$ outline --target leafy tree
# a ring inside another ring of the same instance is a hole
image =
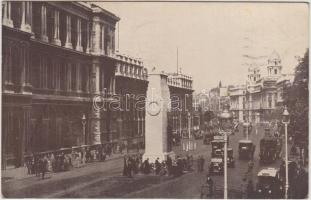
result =
[[[288,110],[290,114],[290,119],[291,121],[289,127],[289,134],[294,135],[295,139],[301,141],[307,139],[308,129],[308,98],[309,92],[308,88],[309,76],[309,50],[308,48],[304,56],[300,61],[300,63],[296,66],[295,71],[295,75],[293,83],[289,88],[285,88],[284,92],[285,96],[284,103],[288,106]]]

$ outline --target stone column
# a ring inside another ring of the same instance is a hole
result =
[[[71,70],[72,66],[71,63],[67,63],[67,68],[66,66],[67,75],[66,73],[67,77],[67,81],[66,79],[67,83],[66,86],[66,91],[70,91],[69,92],[71,91],[71,86],[72,88],[71,83],[71,75],[72,71]]]
[[[105,39],[105,26],[104,23],[101,27],[101,32],[102,34],[101,35],[102,39],[101,37],[102,43],[102,45],[101,54],[105,55],[105,45],[104,47],[105,41],[104,43]]]
[[[41,28],[40,26],[41,30],[40,32],[41,34],[40,39],[45,42],[48,42],[47,29],[46,13],[46,6],[47,5],[43,4],[41,6]]]
[[[21,9],[21,19],[22,17],[21,22],[21,27],[20,27],[22,31],[28,32],[31,33],[31,27],[29,21],[29,3],[31,2],[23,1],[20,3],[22,4]]]
[[[99,86],[100,72],[99,67],[100,67],[98,62],[94,62],[92,66],[91,79],[91,85],[92,99],[93,106],[91,112],[91,122],[90,124],[91,144],[100,144],[101,142],[100,120],[100,108],[96,106],[98,102],[98,106],[99,105],[103,102],[101,102],[101,98],[97,98],[95,97],[99,97],[99,91],[100,87]]]
[[[53,15],[54,13],[54,23],[53,36],[52,43],[56,45],[61,46],[61,43],[59,33],[59,29],[60,25],[59,20],[59,11],[55,9]]]
[[[84,67],[86,67],[87,68],[85,76],[86,76],[86,93],[89,93],[90,91],[90,78],[91,80],[90,73],[90,66],[88,65]]]
[[[22,68],[21,69],[21,92],[25,94],[27,93],[27,94],[31,93],[30,73],[29,64],[29,44],[25,44],[21,46],[21,52],[20,50],[21,55],[20,59],[22,63],[21,64]]]
[[[68,15],[66,17],[66,38],[65,47],[68,48],[72,49],[71,36],[71,17],[72,16]]]
[[[108,91],[112,94],[115,94],[115,79],[114,75],[111,75],[110,84],[110,91]]]
[[[100,25],[98,21],[94,21],[97,19],[95,18],[93,22],[92,31],[92,36],[91,34],[92,40],[92,54],[96,55],[100,55],[100,43],[99,45],[100,41]]]
[[[3,18],[2,21],[3,25],[13,28],[13,22],[11,18],[11,2],[9,1],[3,1],[2,4],[2,6],[4,6],[3,14]]]
[[[137,135],[140,136],[141,134],[141,130],[140,126],[141,122],[140,124],[141,119],[140,121],[140,116],[138,112],[137,119]]]
[[[82,92],[81,81],[81,67],[80,63],[77,63],[76,68],[76,77],[77,75],[76,80],[77,80],[76,85],[77,87],[76,88],[77,92]]]
[[[77,39],[76,50],[79,51],[83,51],[83,49],[81,43],[81,39],[82,35],[80,34],[82,34],[81,27],[81,19],[79,18],[77,18]]]
[[[86,23],[86,53],[90,53],[90,42],[91,44],[90,39],[90,32],[89,34],[90,30],[90,25],[88,21]]]
[[[54,67],[53,66],[54,72],[55,87],[55,91],[57,94],[60,90],[60,64],[59,62],[55,60],[53,63]]]

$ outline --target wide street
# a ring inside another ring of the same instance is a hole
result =
[[[194,155],[204,155],[205,161],[205,172],[203,173],[194,172],[186,174],[176,179],[171,180],[164,179],[164,181],[149,187],[149,181],[143,189],[125,194],[121,193],[111,196],[104,191],[105,186],[108,182],[103,181],[65,195],[63,197],[124,197],[133,198],[200,198],[200,187],[206,179],[206,175],[208,170],[208,166],[210,162],[211,152],[211,145],[203,145],[202,141],[198,141],[199,147],[197,151],[192,153]],[[242,126],[239,127],[239,132],[234,135],[230,136],[230,144],[229,146],[233,148],[236,162],[235,168],[228,168],[228,177],[229,197],[236,198],[241,197],[241,192],[242,178],[247,170],[248,165],[248,161],[238,159],[238,141],[243,138]],[[258,171],[264,167],[271,166],[279,167],[279,161],[269,165],[265,165],[259,164],[259,142],[264,133],[263,127],[258,127],[258,131],[253,130],[249,137],[256,145],[255,157],[254,161],[255,163],[253,176],[254,184],[256,181],[256,176]],[[215,198],[222,198],[223,189],[223,176],[213,175],[212,178],[216,184],[216,194]],[[129,185],[125,185],[122,189],[117,191],[127,190]],[[133,181],[134,184],[140,184],[140,181]],[[136,179],[140,180],[140,178]]]
[[[203,145],[202,140],[197,140],[198,146],[196,151],[191,152],[195,159],[199,155],[203,155],[206,161],[204,173],[200,173],[196,170],[185,174],[176,178],[165,176],[145,175],[139,174],[132,178],[122,177],[123,163],[123,159],[120,157],[101,163],[93,163],[85,167],[66,172],[52,174],[50,178],[45,180],[41,180],[37,177],[30,177],[25,179],[3,182],[2,186],[4,196],[9,197],[62,197],[99,198],[193,198],[199,198],[201,184],[205,181],[211,154],[211,145]],[[235,167],[228,169],[228,178],[229,198],[237,198],[241,197],[241,190],[242,178],[247,170],[248,162],[243,160],[238,160],[238,141],[244,138],[241,125],[239,131],[230,137],[229,146],[233,148],[236,162]],[[256,182],[256,175],[259,169],[266,166],[259,164],[259,142],[264,133],[263,127],[258,126],[257,135],[254,127],[249,137],[256,144],[254,173],[253,174],[255,184]],[[212,178],[216,186],[216,191],[215,198],[222,198],[223,189],[223,176],[213,174]],[[175,152],[180,152],[181,145],[174,148]],[[268,166],[279,166],[279,161]]]

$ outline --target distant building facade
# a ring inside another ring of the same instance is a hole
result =
[[[245,85],[240,85],[229,88],[230,102],[230,109],[235,112],[236,115],[240,121],[258,122],[269,121],[276,118],[276,109],[283,107],[283,98],[284,86],[290,83],[293,76],[289,75],[282,74],[282,68],[281,61],[280,57],[278,53],[274,51],[268,59],[267,64],[262,67],[248,67],[248,73],[247,80]]]
[[[171,127],[173,134],[181,135],[188,135],[189,125],[192,132],[193,128],[193,111],[192,107],[193,89],[193,82],[192,77],[179,73],[168,73],[167,81],[169,88],[170,92],[171,104],[171,110],[168,117],[169,123]]]
[[[122,141],[128,145],[136,145],[144,143],[145,127],[145,109],[141,109],[145,107],[144,96],[146,95],[148,83],[148,71],[144,66],[142,61],[126,55],[118,54],[117,55],[118,60],[115,73],[116,79],[116,93],[120,101],[121,111],[114,112],[116,116],[116,120],[115,121],[117,129],[118,137],[112,139],[116,142]]]

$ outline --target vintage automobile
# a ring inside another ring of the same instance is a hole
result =
[[[233,155],[233,150],[232,148],[228,148],[227,151],[227,161],[228,167],[229,167],[233,168],[235,165],[235,161]],[[213,158],[219,158],[224,159],[224,153],[223,149],[216,149],[213,155]]]
[[[221,158],[211,158],[209,169],[209,173],[212,174],[222,174],[224,169],[223,166],[223,159]]]
[[[278,171],[276,168],[265,168],[261,170],[260,170],[257,176],[256,194],[256,198],[259,199],[269,198],[270,199],[282,199],[284,195],[284,188],[280,179]]]
[[[233,155],[233,149],[232,148],[228,148],[227,150],[228,154],[227,153],[228,157],[227,161],[228,163],[228,167],[234,168],[235,166],[235,161]]]
[[[224,140],[220,139],[213,139],[215,140],[211,141],[212,150],[211,155],[211,157],[213,157],[222,156],[218,154],[221,154],[221,152],[224,146]]]
[[[279,156],[278,148],[277,143],[278,145],[278,139],[273,137],[266,137],[260,140],[260,161],[263,163],[271,163],[275,161]]]
[[[255,150],[255,146],[251,140],[240,140],[239,143],[239,159],[252,159],[254,155]]]
[[[212,147],[212,151],[211,153],[212,157],[214,157],[215,151],[215,150],[219,149],[223,149],[224,145],[224,141],[223,136],[215,135],[213,140],[211,142]],[[228,136],[227,144],[229,145],[229,138]]]

